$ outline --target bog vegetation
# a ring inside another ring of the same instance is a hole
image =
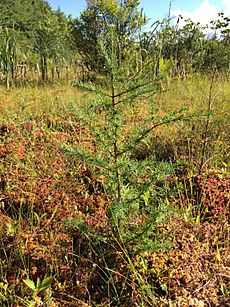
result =
[[[230,18],[222,13],[206,28],[180,16],[176,21],[169,15],[162,21],[155,21],[151,27],[137,0],[88,0],[86,8],[77,20],[53,9],[43,0],[9,0],[0,2],[0,196],[0,306],[226,306],[230,304],[229,212],[230,114],[229,106],[230,88]]]

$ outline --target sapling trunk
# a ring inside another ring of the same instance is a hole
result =
[[[118,148],[117,139],[118,141],[117,129],[115,129],[115,133],[113,147],[114,163],[116,172],[117,190],[117,202],[120,203],[121,201],[121,181],[119,169],[118,160]],[[111,78],[111,97],[113,112],[114,112],[116,108],[115,97],[115,89],[114,85],[113,76]]]

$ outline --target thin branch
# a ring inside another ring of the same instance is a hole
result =
[[[132,92],[132,91],[142,87],[150,84],[154,82],[153,81],[154,80],[149,81],[143,84],[139,84],[128,89],[124,91],[114,95],[113,97],[113,95],[109,95],[110,98],[114,98],[114,99],[118,97],[120,97],[130,92]],[[115,103],[114,105],[115,105],[119,103]]]
[[[144,139],[151,131],[160,126],[175,122],[179,120],[185,120],[193,118],[193,116],[191,116],[185,117],[184,115],[180,115],[180,116],[175,118],[166,120],[162,122],[154,124],[151,128],[147,129],[142,133],[140,137],[136,139],[133,143],[138,143]],[[129,147],[124,150],[120,152],[119,151],[119,155],[121,155],[130,150],[133,146],[134,145],[130,145]]]

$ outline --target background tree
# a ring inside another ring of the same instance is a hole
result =
[[[88,69],[102,72],[104,69],[104,64],[105,60],[100,51],[97,44],[98,39],[108,31],[108,25],[112,25],[116,28],[117,38],[119,45],[119,53],[121,58],[125,56],[121,54],[127,52],[127,49],[131,47],[137,37],[137,30],[147,22],[146,18],[139,9],[139,0],[126,0],[122,1],[114,0],[109,1],[99,0],[92,0],[87,2],[89,7],[81,14],[80,18],[76,20],[76,24],[74,33],[76,49],[82,56],[84,62]]]
[[[228,72],[230,71],[230,17],[224,15],[224,13],[219,13],[219,17],[218,19],[211,22],[212,26],[211,29],[215,31],[213,35],[211,37],[207,42],[206,49],[206,61],[209,65],[210,67],[210,63],[218,69],[220,70],[224,70]]]
[[[0,21],[3,28],[11,30],[6,31],[7,35],[14,33],[14,40],[10,39],[12,43],[14,41],[15,45],[21,45],[24,55],[27,55],[26,58],[27,65],[33,65],[39,62],[42,75],[42,81],[46,81],[48,78],[48,70],[50,66],[53,72],[53,67],[58,65],[63,62],[67,63],[73,57],[71,24],[68,18],[59,11],[53,11],[47,1],[41,0],[34,1],[32,0],[19,0],[11,1],[1,1],[0,6]],[[14,61],[14,66],[18,63]],[[2,40],[2,44],[4,44],[4,40]],[[1,48],[6,48],[6,46]]]
[[[38,20],[38,23],[34,35],[34,41],[33,48],[35,52],[39,55],[42,74],[42,81],[48,81],[48,61],[51,60],[56,64],[65,58],[67,60],[71,46],[69,39],[69,26],[66,20],[61,19],[59,13],[59,16],[55,13],[47,11],[42,20]]]

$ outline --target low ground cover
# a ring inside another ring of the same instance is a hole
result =
[[[230,187],[229,166],[230,160],[229,125],[230,119],[229,106],[230,86],[228,80],[220,76],[214,81],[212,97],[209,96],[211,82],[209,76],[192,76],[185,80],[172,80],[162,85],[162,89],[154,97],[154,111],[157,118],[178,112],[193,115],[169,125],[160,125],[130,153],[129,158],[144,164],[153,159],[155,178],[150,194],[144,194],[128,210],[125,229],[116,228],[112,222],[111,211],[111,196],[108,192],[107,178],[101,175],[101,171],[71,154],[70,149],[81,147],[84,151],[97,156],[104,154],[99,151],[88,120],[80,110],[93,96],[70,85],[60,85],[43,87],[15,88],[8,91],[1,89],[0,116],[0,170],[1,174],[0,189],[0,302],[4,306],[38,306],[42,303],[47,306],[228,306],[230,290],[229,225],[229,197]],[[139,101],[134,111],[124,110],[127,121],[123,131],[125,136],[133,126],[143,125],[148,110]],[[139,178],[140,183],[148,182],[148,173],[139,172],[127,181],[127,187]],[[102,124],[104,108],[93,108],[95,125]],[[148,224],[148,212],[156,213],[153,226]],[[151,240],[156,243],[155,250],[147,246]],[[117,229],[128,235],[121,240]],[[207,112],[209,99],[211,99],[211,112]],[[142,225],[146,225],[145,232],[141,233]],[[43,283],[45,277],[53,277]],[[145,242],[145,248],[140,244]]]

